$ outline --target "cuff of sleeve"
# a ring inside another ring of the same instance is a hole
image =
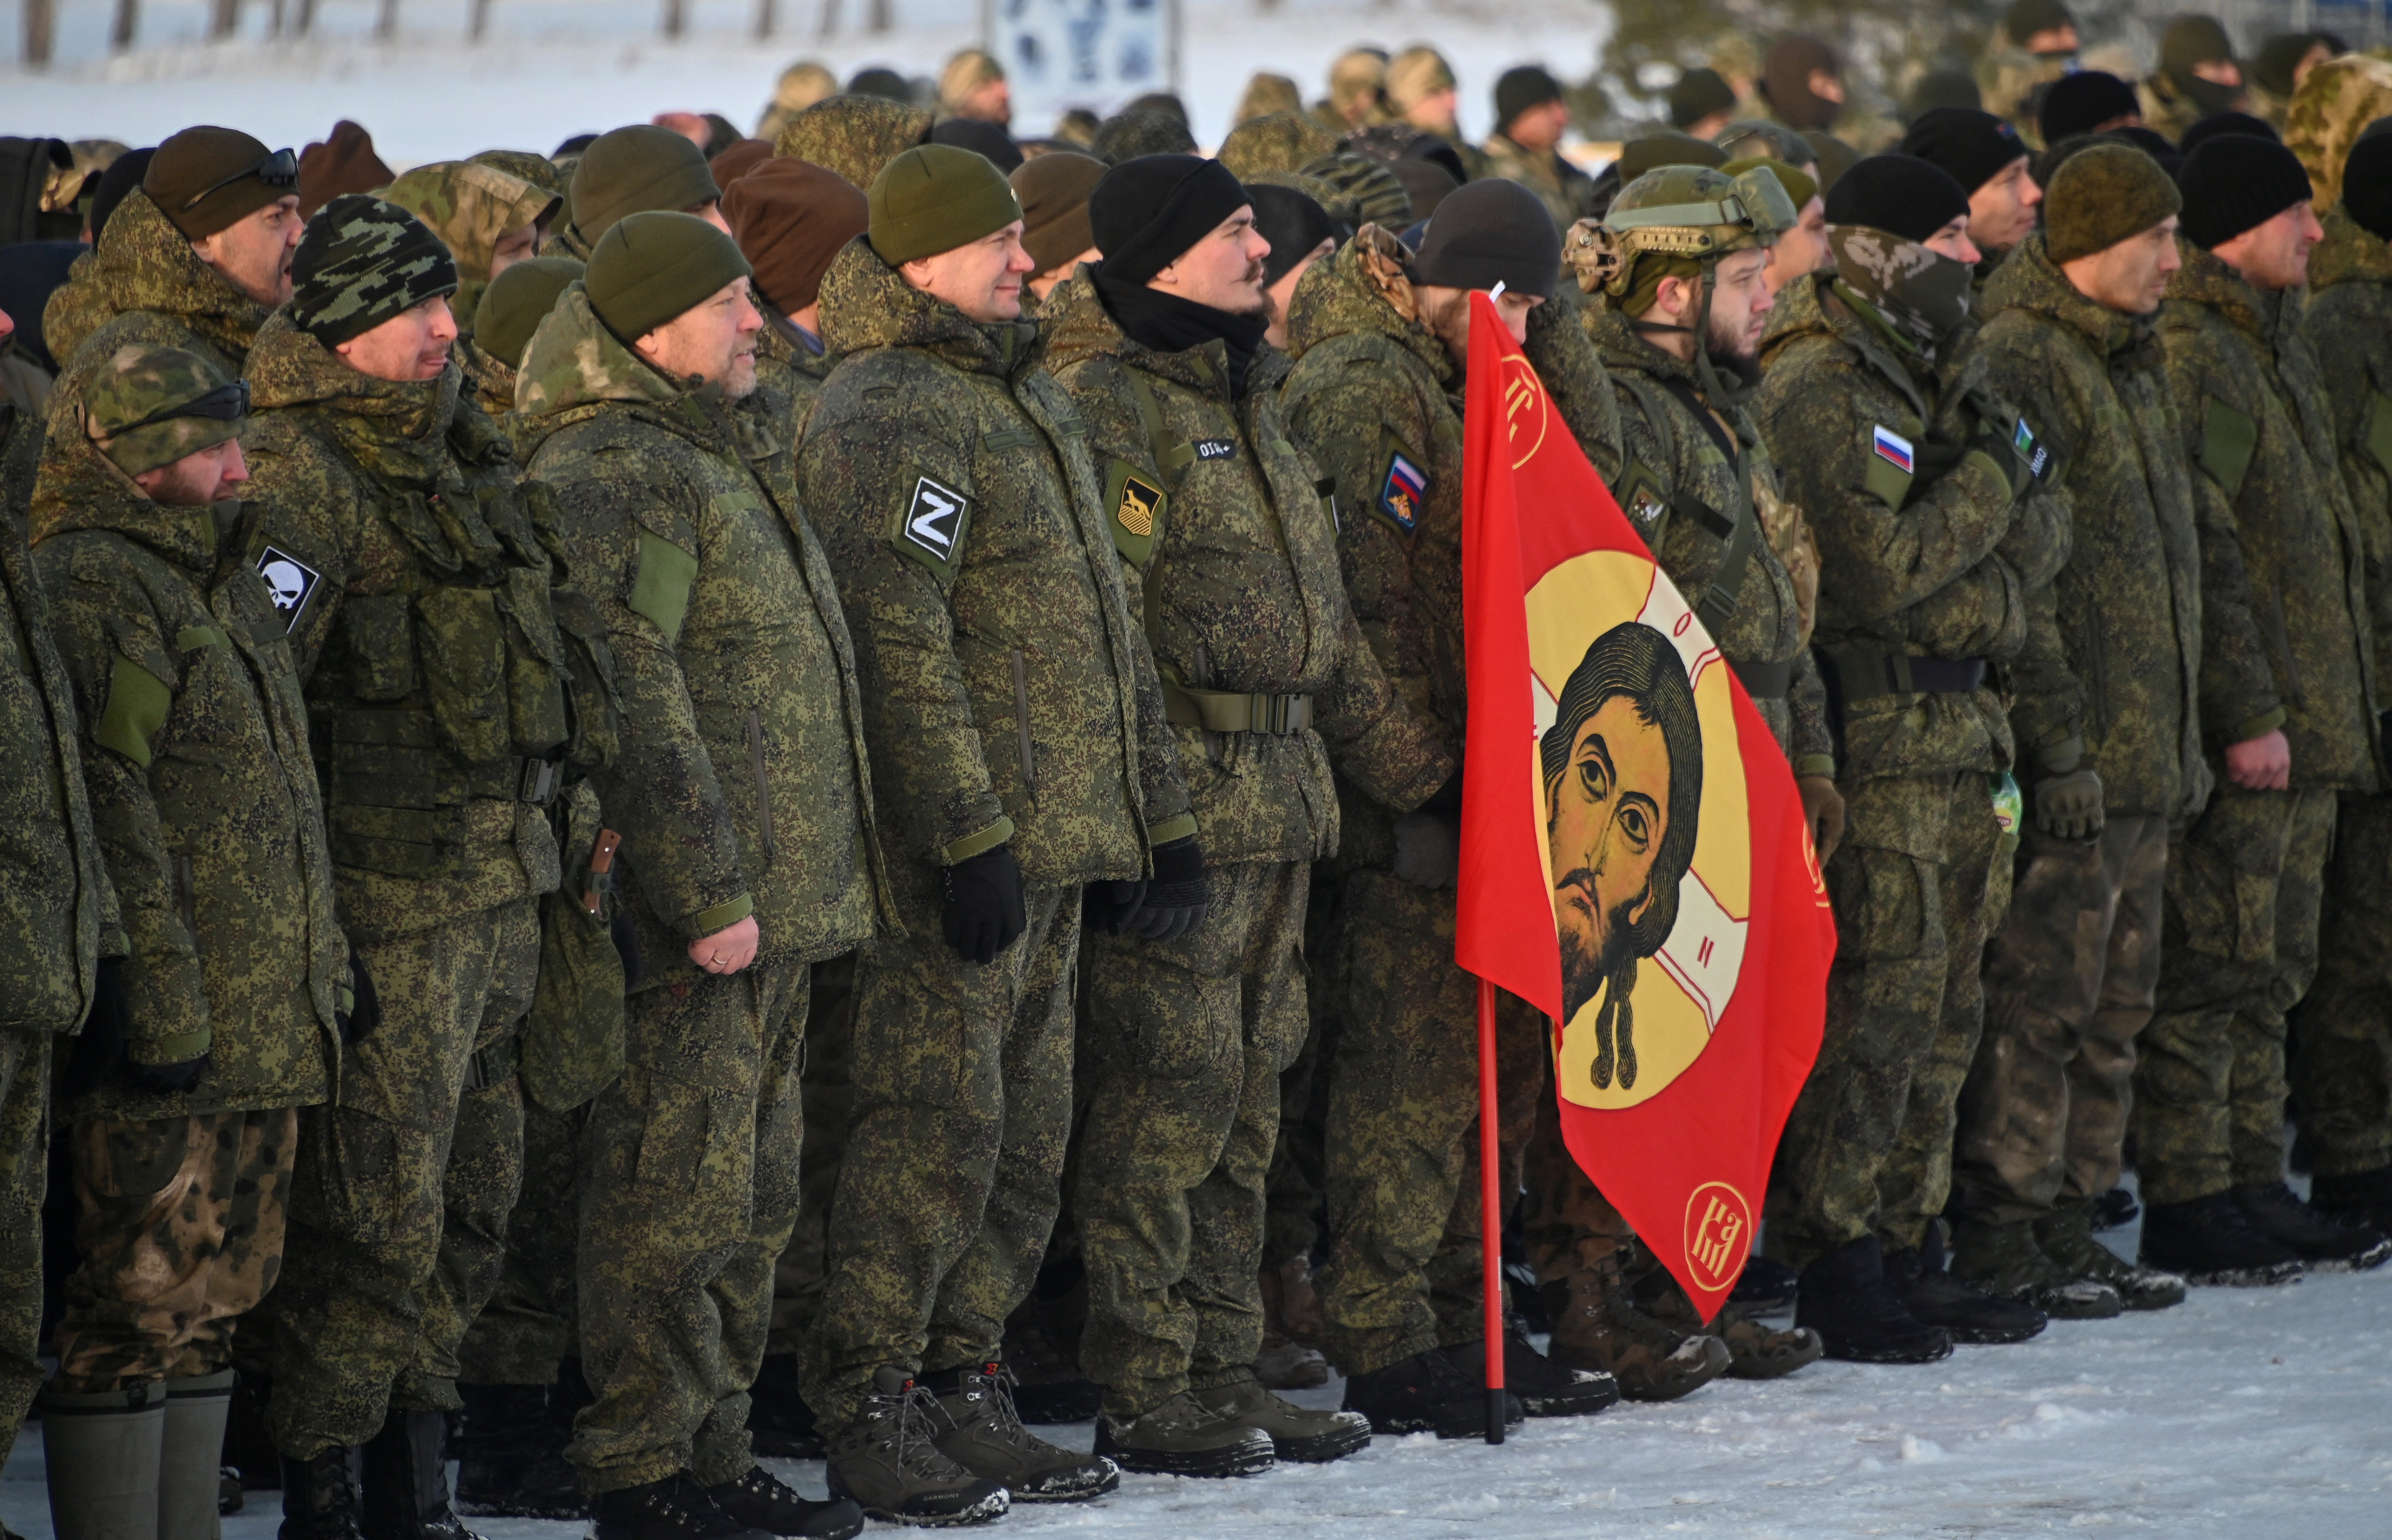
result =
[[[942,864],[952,866],[1007,843],[1015,836],[1016,828],[1009,816],[1001,815],[994,822],[981,830],[952,842],[941,850],[940,859]]]
[[[2086,747],[2082,735],[2072,732],[2035,745],[2032,752],[2036,766],[2043,773],[2056,775],[2072,773],[2081,766]]]
[[[1972,448],[1964,455],[1960,463],[1964,466],[1971,462],[1980,462],[1984,471],[1996,480],[2014,502],[2018,494],[2016,482],[2005,468],[1982,448]]]
[[[1150,826],[1148,835],[1150,848],[1155,848],[1177,839],[1192,837],[1199,832],[1197,820],[1192,810]]]
[[[159,1066],[187,1063],[209,1052],[212,1044],[212,1029],[203,1027],[196,1030],[160,1038],[142,1039],[130,1045],[130,1056],[135,1063],[147,1066]]]
[[[2247,742],[2265,735],[2282,727],[2288,718],[2284,708],[2279,707],[2247,720],[2235,729],[2229,740],[2233,743]]]
[[[715,933],[748,917],[754,911],[753,896],[743,893],[733,899],[700,912],[683,920],[679,927],[687,938],[694,940]]]
[[[1797,755],[1793,762],[1794,774],[1798,777],[1822,776],[1832,779],[1836,771],[1836,761],[1831,754]]]

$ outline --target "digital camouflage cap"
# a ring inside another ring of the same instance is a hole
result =
[[[347,195],[332,201],[310,222],[292,260],[291,321],[329,348],[354,338],[430,298],[455,292],[460,283],[457,266],[447,247],[423,223],[399,206],[365,195]]]
[[[131,344],[118,350],[85,383],[82,399],[86,431],[108,459],[129,476],[136,476],[238,436],[248,413],[249,395],[245,382],[229,382],[208,361],[188,351],[151,344]]]

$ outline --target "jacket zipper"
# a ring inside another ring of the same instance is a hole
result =
[[[768,868],[775,860],[773,811],[765,758],[764,737],[759,712],[751,706],[747,713],[748,743],[757,798],[758,833],[765,862]]]
[[[1026,677],[1026,659],[1023,651],[1017,649],[1011,652],[1009,660],[1016,711],[1019,758],[1025,792],[1034,798],[1037,790]]]

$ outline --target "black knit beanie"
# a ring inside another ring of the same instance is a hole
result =
[[[2079,71],[2051,83],[2043,96],[2036,118],[2043,140],[2049,146],[2078,135],[2089,133],[2119,117],[2140,116],[2140,103],[2133,86],[2113,73],[2098,71]]]
[[[2308,175],[2293,151],[2277,141],[2231,133],[2209,139],[2188,156],[2177,178],[2185,204],[2180,222],[2180,232],[2196,246],[2208,251],[2313,196]]]
[[[456,292],[459,275],[449,251],[429,228],[406,210],[370,196],[354,194],[334,198],[310,220],[293,254],[291,271],[293,293],[287,309],[291,322],[329,348],[351,340],[432,297]]]
[[[2188,157],[2203,143],[2224,135],[2241,135],[2280,142],[2282,138],[2274,126],[2264,120],[2241,111],[2226,111],[2209,115],[2198,121],[2184,131],[2178,143],[2178,152]]]
[[[2342,182],[2342,198],[2344,208],[2357,223],[2380,239],[2392,241],[2392,134],[2364,135],[2353,147],[2345,164]]]
[[[1542,201],[1519,183],[1491,177],[1471,182],[1444,199],[1428,223],[1421,249],[1410,265],[1409,275],[1414,283],[1466,290],[1491,290],[1500,282],[1509,291],[1543,298],[1554,294],[1560,264],[1561,236]]]
[[[1117,165],[1099,181],[1089,197],[1088,214],[1096,246],[1104,255],[1104,272],[1120,282],[1143,285],[1252,200],[1246,188],[1218,162],[1183,154],[1140,156]]]
[[[1324,240],[1334,239],[1338,231],[1327,213],[1316,200],[1296,188],[1259,183],[1246,188],[1252,200],[1257,229],[1271,247],[1264,270],[1265,285],[1275,284]]]
[[[1898,147],[1899,153],[1926,161],[1947,172],[1963,188],[1972,193],[2013,162],[2028,156],[2030,152],[2009,123],[1989,112],[1971,108],[1942,107],[1925,111],[1913,122]]]
[[[1494,90],[1494,104],[1497,133],[1502,133],[1517,116],[1528,110],[1563,98],[1563,89],[1552,74],[1538,65],[1522,65],[1507,71],[1499,78]]]
[[[1907,155],[1892,154],[1865,157],[1835,182],[1825,198],[1825,216],[1830,226],[1852,225],[1871,227],[1920,243],[1969,211],[1969,193],[1944,170],[1928,162]]]

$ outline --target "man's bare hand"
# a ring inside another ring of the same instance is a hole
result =
[[[757,920],[750,915],[722,930],[690,943],[687,952],[694,963],[711,973],[728,975],[739,972],[754,961],[759,946],[760,934]]]
[[[2228,746],[2224,755],[2229,776],[2238,786],[2256,791],[2288,789],[2291,762],[2288,740],[2280,729],[2261,736]]]

